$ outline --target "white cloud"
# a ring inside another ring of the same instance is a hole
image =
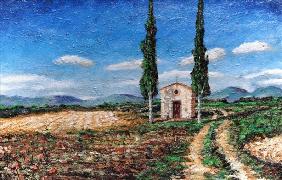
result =
[[[159,77],[160,80],[163,81],[170,79],[177,78],[189,78],[190,76],[190,71],[183,71],[177,70],[173,70],[171,71],[166,71],[160,74]]]
[[[256,73],[252,73],[244,76],[244,78],[249,79],[251,79],[263,76],[266,77],[273,76],[277,75],[275,76],[282,76],[282,69],[266,69],[268,70],[263,70],[259,72]]]
[[[244,54],[254,52],[258,52],[271,50],[271,46],[265,42],[257,41],[253,41],[255,42],[247,42],[242,44],[238,47],[234,48],[232,52],[235,54]]]
[[[206,53],[206,55],[208,55],[210,63],[211,62],[212,62],[223,58],[226,54],[225,49],[221,48],[215,48],[208,50]],[[188,57],[184,58],[183,58],[179,64],[182,66],[183,66],[187,65],[192,64],[194,63],[194,59],[193,56]]]
[[[83,100],[94,100],[98,98],[99,97],[91,96],[79,96],[77,97]]]
[[[125,61],[120,63],[108,65],[105,69],[111,71],[128,70],[133,70],[141,68],[142,63],[142,59],[138,59],[138,60]],[[159,63],[162,61],[158,59],[157,62],[158,63]]]
[[[117,84],[122,85],[139,85],[139,79],[132,79],[130,80],[124,80],[117,83]]]
[[[209,77],[212,78],[218,78],[226,76],[222,73],[213,71],[212,71],[209,72]]]
[[[270,79],[259,81],[258,80],[258,85],[263,86],[268,86],[272,85],[277,86],[282,86],[282,78],[277,78],[275,79]]]
[[[223,58],[226,54],[225,50],[222,48],[214,48],[210,50],[208,50],[206,54],[208,55],[210,61],[213,61],[218,60]]]
[[[90,67],[94,65],[94,62],[92,60],[85,58],[75,55],[66,55],[64,56],[63,56],[55,60],[54,59],[54,64],[60,65],[67,64],[78,65],[84,67]]]
[[[223,76],[215,78],[211,78],[210,81],[210,85],[212,89],[212,91],[215,91],[223,89],[227,87],[237,87],[245,89],[249,91],[253,91],[255,88],[251,80],[245,79],[246,78],[230,75],[226,74]]]
[[[258,87],[272,86],[277,86],[282,87],[282,69],[277,68],[275,69],[266,69],[253,73],[248,74],[241,76],[243,81],[251,83],[253,86]]]
[[[28,74],[30,75],[24,74],[20,75],[11,75],[5,76],[1,75],[0,78],[1,76],[1,83],[12,83],[10,84],[22,83],[36,80],[41,78],[43,77],[33,74]]]
[[[249,80],[242,77],[239,77],[221,73],[221,72],[214,71],[210,71],[209,74],[209,82],[213,92],[214,91],[215,91],[223,89],[227,87],[234,86],[238,87],[243,88],[249,91],[253,91],[255,87],[253,85],[252,81]],[[160,79],[160,83],[161,87],[174,82],[176,81],[176,77],[178,77],[179,82],[182,82],[186,84],[191,84],[191,80],[190,71],[171,70],[173,71],[167,71],[159,75]]]
[[[184,71],[176,70],[172,70],[170,71],[166,71],[160,74],[159,77],[161,81],[162,81],[170,79],[180,79],[189,78],[191,77],[190,73],[192,72],[190,71]],[[211,71],[209,73],[209,77],[213,78],[217,78],[222,77],[225,75],[219,72]]]
[[[194,59],[193,56],[188,57],[182,58],[179,64],[182,66],[184,66],[189,65],[194,63]]]
[[[112,71],[125,70],[132,70],[140,68],[142,63],[142,60],[134,60],[130,61],[126,61],[116,64],[112,64],[106,67],[106,70]]]
[[[11,74],[7,75],[0,75],[1,82],[0,85],[0,94],[6,95],[10,95],[31,96],[42,96],[46,95],[47,92],[54,92],[71,88],[71,87],[75,87],[75,83],[71,81],[65,80],[57,80],[44,76],[42,76],[34,74]]]

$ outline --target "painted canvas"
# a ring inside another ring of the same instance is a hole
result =
[[[192,180],[213,179],[237,179],[241,180],[268,179],[282,179],[282,21],[282,0],[0,0],[0,180],[26,179],[55,180],[113,179],[188,179]]]

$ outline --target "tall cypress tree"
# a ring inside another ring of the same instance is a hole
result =
[[[149,0],[149,9],[147,23],[146,21],[145,28],[147,33],[145,38],[141,43],[140,47],[143,54],[143,60],[142,64],[143,74],[141,79],[140,80],[140,87],[141,93],[144,98],[144,99],[149,101],[149,121],[151,122],[153,121],[152,110],[152,101],[154,97],[158,94],[158,70],[157,65],[156,44],[156,32],[157,34],[156,21],[154,15],[153,0]]]
[[[198,0],[198,9],[196,23],[196,35],[194,40],[194,44],[195,46],[192,52],[194,59],[194,63],[195,61],[194,67],[191,73],[192,84],[192,88],[197,97],[198,101],[197,107],[198,111],[198,122],[202,121],[201,120],[201,102],[203,97],[210,95],[210,90],[208,74],[208,65],[209,63],[208,56],[206,56],[206,52],[207,50],[204,44],[204,35],[205,31],[204,26],[204,0]]]

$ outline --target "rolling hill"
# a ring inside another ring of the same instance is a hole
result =
[[[208,98],[209,99],[225,99],[229,102],[232,102],[238,100],[243,97],[253,97],[257,98],[268,97],[272,96],[273,97],[282,97],[282,89],[279,88],[274,86],[270,86],[266,87],[258,88],[256,90],[252,92],[248,92],[247,90],[241,88],[235,87],[230,87],[223,89],[223,90],[212,93]]]
[[[133,95],[125,94],[114,94],[109,96],[105,97],[98,98],[94,100],[82,100],[78,98],[71,96],[56,96],[40,97],[32,98],[17,96],[12,96],[12,97],[1,95],[0,98],[0,103],[1,105],[10,106],[18,105],[25,106],[30,106],[34,105],[41,106],[48,104],[49,105],[62,105],[60,104],[69,105],[70,105],[93,106],[105,103],[123,103],[128,102],[135,103],[139,103],[144,101],[142,97],[138,97]]]
[[[257,89],[249,95],[252,97],[267,97],[271,96],[276,97],[281,97],[282,95],[282,89],[279,88],[274,86],[268,86],[270,87],[260,88]]]
[[[227,88],[226,88],[220,91],[212,93],[208,98],[209,99],[225,99],[229,102],[230,102],[240,99],[242,97],[244,97],[250,94],[249,93],[247,90],[241,88],[235,87],[229,87]]]

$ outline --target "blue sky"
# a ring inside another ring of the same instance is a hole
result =
[[[138,81],[141,75],[140,62],[142,55],[139,48],[140,41],[145,37],[144,23],[147,17],[147,0],[89,0],[47,1],[11,0],[0,3],[0,58],[1,62],[0,87],[0,94],[27,96],[27,97],[57,95],[71,95],[86,99],[118,93],[126,93],[139,95]],[[238,86],[251,91],[258,87],[272,85],[282,88],[282,3],[278,0],[206,0],[205,14],[206,30],[205,42],[208,49],[211,61],[209,66],[210,74],[210,83],[213,91],[219,90],[229,86]],[[176,80],[191,84],[189,74],[193,67],[193,63],[190,57],[195,33],[195,26],[196,0],[155,0],[155,13],[158,28],[157,39],[157,51],[159,62],[160,87]]]

